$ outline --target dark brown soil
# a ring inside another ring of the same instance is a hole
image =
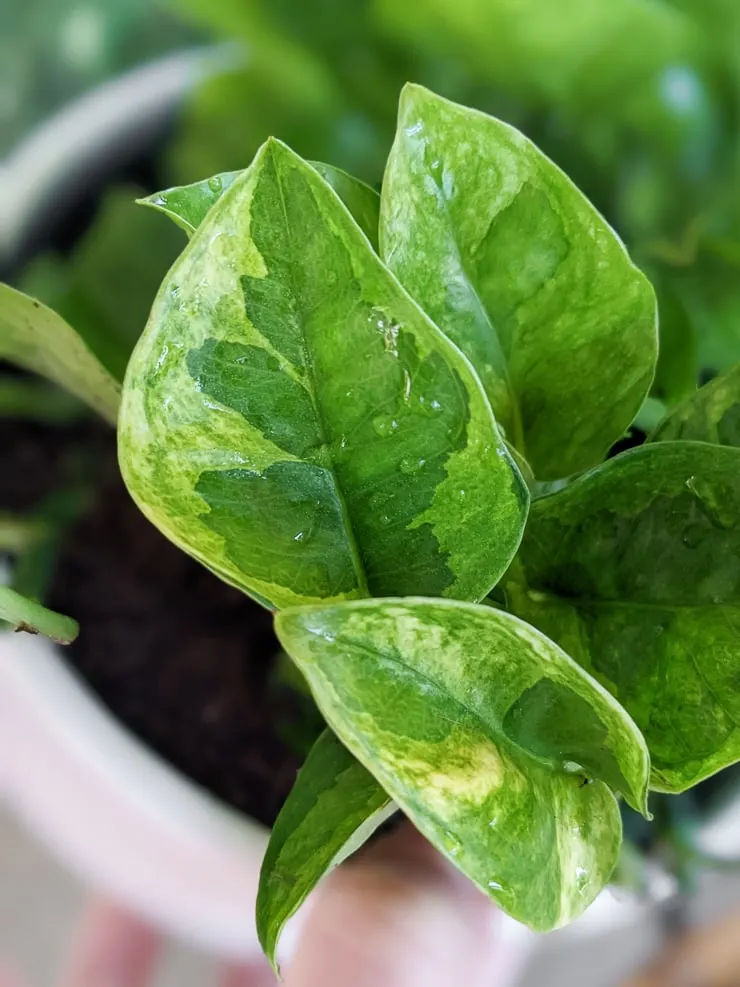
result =
[[[290,788],[302,758],[288,734],[306,735],[303,698],[275,680],[275,659],[278,649],[269,613],[241,593],[223,583],[164,539],[136,508],[124,488],[115,461],[112,436],[86,435],[85,428],[59,433],[44,427],[0,424],[5,461],[0,480],[0,510],[29,508],[45,496],[64,472],[60,449],[80,442],[87,452],[96,447],[102,478],[93,506],[65,536],[46,603],[78,619],[82,629],[77,641],[61,653],[120,720],[172,764],[225,801],[261,821],[271,824]]]

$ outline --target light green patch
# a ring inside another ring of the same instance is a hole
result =
[[[40,302],[4,284],[0,284],[0,357],[48,378],[82,400],[113,425],[116,420],[120,398],[120,385],[106,370],[79,335],[58,315]]]
[[[650,444],[614,458],[558,492],[535,501],[520,555],[526,586],[514,575],[505,583],[509,608],[550,636],[609,689],[632,716],[646,737],[653,765],[652,787],[678,793],[740,758],[740,706],[738,702],[740,630],[740,449],[684,441]]]
[[[298,909],[319,881],[364,843],[378,827],[397,810],[389,797],[372,776],[337,739],[331,731],[326,730],[315,743],[274,825],[261,871],[257,903],[257,926],[260,943],[274,967],[278,941],[286,922]]]
[[[609,786],[618,779],[625,797],[644,811],[650,760],[640,733],[621,707],[552,642],[513,616],[486,606],[416,598],[364,601],[282,611],[275,620],[279,638],[306,677],[316,701],[334,731],[431,842],[507,912],[537,929],[555,928],[583,911],[608,879],[617,858],[621,832],[618,810]],[[578,724],[566,735],[559,720],[562,708],[545,703],[521,726],[516,709],[527,692],[546,682],[586,726],[584,742],[579,740]],[[601,730],[598,743],[593,743],[595,721]]]
[[[481,386],[464,357],[429,321],[380,262],[362,232],[319,173],[279,142],[270,141],[213,206],[164,282],[127,372],[119,433],[119,459],[127,485],[144,512],[172,540],[230,582],[275,606],[384,593],[415,593],[481,599],[507,567],[519,543],[528,505],[527,489],[500,436]]]
[[[649,282],[630,260],[621,241],[571,181],[522,134],[502,122],[443,99],[418,86],[407,86],[402,93],[396,139],[388,161],[381,198],[380,240],[383,259],[432,318],[468,356],[478,372],[509,441],[525,455],[540,480],[573,474],[601,460],[634,418],[650,387],[657,356],[656,300]]]

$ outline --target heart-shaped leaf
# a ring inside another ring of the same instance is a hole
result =
[[[498,431],[486,398],[468,362],[414,303],[380,261],[357,224],[316,170],[279,142],[268,141],[252,165],[214,205],[165,280],[126,374],[119,432],[119,457],[126,484],[145,513],[175,542],[225,579],[272,606],[382,594],[403,595],[414,592],[468,599],[481,599],[505,570],[521,539],[529,495]]]
[[[48,378],[82,400],[111,423],[115,423],[120,399],[120,385],[103,366],[76,331],[62,318],[39,301],[4,284],[0,284],[0,357]]]
[[[403,600],[371,600],[283,611],[276,616],[276,628],[283,645],[305,675],[320,708],[333,730],[433,844],[511,915],[538,930],[562,925],[584,910],[607,881],[617,859],[621,837],[619,810],[608,784],[618,787],[643,809],[650,763],[642,737],[628,715],[601,687],[552,642],[517,618],[488,606],[418,598]]]
[[[257,902],[257,931],[263,949],[273,966],[279,938],[286,922],[297,910],[322,877],[357,850],[396,809],[390,798],[374,778],[339,741],[331,731],[327,730],[316,740],[274,825],[262,867]]]
[[[140,204],[151,207],[166,214],[190,236],[194,233],[214,204],[243,172],[233,171],[219,174],[208,179],[185,186],[174,187],[137,200]],[[379,194],[369,186],[340,169],[322,162],[309,162],[335,191],[347,207],[377,252],[380,201]]]
[[[713,380],[691,395],[660,423],[651,437],[651,441],[680,440],[694,440],[736,447],[740,447],[740,365],[724,375]]]
[[[538,479],[546,480],[573,474],[600,461],[634,418],[650,387],[657,355],[656,302],[650,283],[630,260],[621,241],[571,181],[525,137],[510,126],[477,111],[461,107],[416,86],[406,86],[401,97],[397,135],[388,162],[381,197],[380,240],[382,257],[428,314],[472,360],[508,438],[529,460]]]
[[[629,711],[645,735],[653,763],[653,788],[678,793],[740,758],[740,691],[737,684],[740,640],[740,450],[697,442],[664,442],[626,452],[572,482],[564,489],[534,502],[520,556],[527,586],[506,585],[509,607],[539,627],[604,684]]]

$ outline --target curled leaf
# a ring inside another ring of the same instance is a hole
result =
[[[544,635],[508,614],[487,606],[414,598],[405,600],[372,600],[286,610],[276,615],[276,628],[282,643],[306,677],[319,706],[333,730],[431,842],[507,912],[538,930],[565,924],[584,910],[606,883],[617,860],[621,838],[619,811],[610,786],[616,787],[643,809],[650,765],[643,739],[631,719],[609,695]]]

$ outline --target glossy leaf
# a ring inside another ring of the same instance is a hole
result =
[[[559,491],[534,502],[520,556],[528,588],[511,581],[506,587],[509,608],[544,631],[605,685],[631,714],[647,739],[653,766],[652,787],[669,792],[681,791],[740,758],[740,693],[737,688],[740,631],[740,450],[692,442],[668,442],[643,446],[612,459]]]
[[[105,369],[75,330],[58,315],[40,302],[4,284],[0,284],[0,357],[49,378],[85,402],[110,422],[115,424],[120,398],[120,385]]]
[[[282,144],[270,140],[252,165],[213,207],[164,282],[127,373],[119,434],[120,463],[128,487],[143,510],[170,538],[221,576],[272,606],[382,594],[405,595],[411,593],[481,599],[506,568],[519,543],[528,505],[528,491],[500,436],[484,394],[467,361],[425,316],[381,263],[361,231],[318,172]]]
[[[23,631],[34,634],[43,634],[61,645],[70,644],[79,634],[79,625],[75,620],[44,607],[35,601],[23,596],[8,586],[0,585],[0,621],[6,621],[15,631]]]
[[[219,174],[209,179],[189,185],[171,188],[139,200],[140,204],[152,207],[166,214],[190,236],[194,233],[210,209],[242,172],[234,171]],[[311,162],[312,165],[340,197],[377,252],[380,197],[372,188],[338,168],[319,162]]]
[[[417,86],[406,86],[401,98],[397,135],[389,158],[381,198],[380,240],[382,257],[428,314],[473,361],[509,440],[528,458],[538,479],[551,479],[577,472],[598,462],[629,425],[647,395],[657,356],[656,305],[651,285],[632,263],[617,236],[568,178],[517,130],[477,111],[458,106]]]
[[[211,207],[242,173],[241,171],[231,171],[218,174],[208,179],[183,186],[175,186],[136,200],[139,204],[150,207],[165,214],[184,230],[189,238],[194,233],[206,216]]]
[[[740,447],[740,365],[724,375],[713,380],[694,393],[660,423],[651,437],[651,441],[678,440],[694,440],[736,447]]]
[[[538,930],[564,924],[584,910],[607,881],[618,856],[621,828],[616,801],[607,783],[586,780],[593,774],[628,792],[643,807],[649,768],[648,754],[638,730],[618,704],[553,643],[520,620],[489,606],[415,598],[359,601],[324,607],[289,609],[276,615],[276,629],[281,641],[306,676],[318,705],[332,728],[427,838],[508,913]]]
[[[374,249],[378,251],[378,241],[380,198],[379,193],[363,182],[339,168],[320,162],[311,162],[312,165],[339,196],[372,244]]]
[[[286,922],[297,910],[322,877],[357,850],[396,809],[390,798],[374,778],[339,741],[331,731],[325,730],[315,743],[274,825],[262,867],[257,902],[257,932],[263,949],[273,966],[279,938]]]

